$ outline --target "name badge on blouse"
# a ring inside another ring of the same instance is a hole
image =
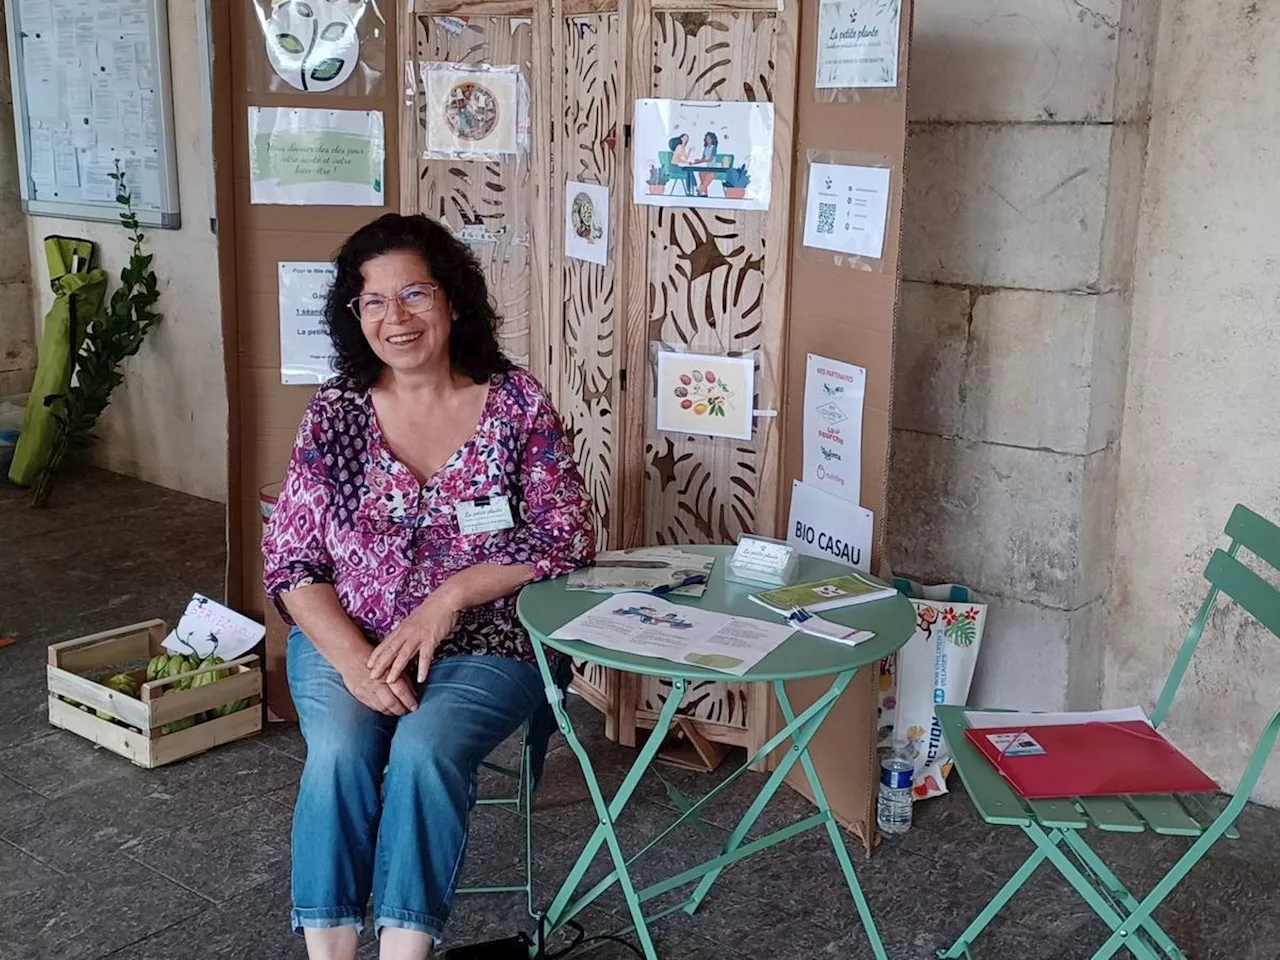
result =
[[[506,494],[487,497],[482,497],[472,501],[459,502],[456,506],[456,513],[460,531],[464,535],[482,534],[512,528],[514,524],[509,498]]]

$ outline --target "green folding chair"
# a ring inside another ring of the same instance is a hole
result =
[[[551,736],[557,728],[557,721],[549,702],[542,702],[525,725],[522,734],[519,769],[513,769],[489,760],[482,761],[481,767],[517,784],[515,795],[477,799],[476,806],[508,807],[523,816],[525,831],[525,860],[523,883],[491,886],[459,887],[454,893],[461,895],[524,893],[528,914],[535,919],[539,916],[533,902],[533,860],[534,856],[532,808],[533,796],[542,774]],[[556,665],[555,682],[562,695],[572,682],[572,664],[568,657],[561,657]]]
[[[950,948],[937,954],[949,960],[972,957],[970,946],[1043,862],[1048,860],[1090,905],[1113,933],[1092,956],[1092,960],[1105,960],[1125,948],[1139,960],[1186,960],[1186,956],[1154,919],[1153,912],[1200,859],[1221,837],[1239,838],[1233,824],[1247,802],[1280,734],[1280,710],[1273,716],[1260,737],[1234,796],[1216,817],[1200,797],[1167,795],[1096,797],[1055,800],[1030,800],[1020,797],[966,738],[965,707],[937,706],[936,713],[966,789],[980,816],[989,824],[1019,826],[1037,848]],[[1150,718],[1157,727],[1165,718],[1199,642],[1210,613],[1220,594],[1230,598],[1280,639],[1280,592],[1236,558],[1242,547],[1274,569],[1280,569],[1280,529],[1242,505],[1236,506],[1224,531],[1231,541],[1228,551],[1216,550],[1204,572],[1211,588],[1187,634]],[[1106,831],[1196,837],[1192,845],[1145,897],[1140,900],[1128,891],[1083,838],[1088,827]]]

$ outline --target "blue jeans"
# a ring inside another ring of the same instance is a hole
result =
[[[479,763],[527,719],[544,698],[542,678],[534,665],[495,656],[453,656],[434,663],[418,693],[419,709],[398,719],[375,712],[349,694],[338,673],[298,628],[292,629],[287,646],[287,673],[307,750],[294,816],[292,840],[292,924],[297,933],[304,927],[363,926],[365,907],[372,893],[375,930],[387,926],[425,932],[439,943],[461,871]]]

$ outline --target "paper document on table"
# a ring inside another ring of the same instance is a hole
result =
[[[992,728],[1010,728],[1020,726],[1057,726],[1090,723],[1108,723],[1143,722],[1150,724],[1150,720],[1140,706],[1133,707],[1081,712],[1032,712],[966,711],[965,716],[971,728],[979,729]]]
[[[710,668],[734,675],[743,675],[794,633],[794,625],[783,625],[747,618],[735,617],[668,602],[648,594],[626,593],[609,597],[551,634],[552,639],[585,641],[610,649]]]
[[[850,646],[855,646],[875,637],[874,632],[844,626],[820,617],[810,615],[807,619],[799,619],[793,618],[792,622],[800,632],[830,640]]]
[[[685,552],[671,547],[643,547],[599,553],[592,566],[576,571],[569,576],[566,589],[570,591],[589,591],[605,593],[644,592],[669,588],[672,595],[700,597],[706,590],[705,582],[709,577],[714,564],[714,557]],[[703,578],[702,583],[686,584],[690,579]]]

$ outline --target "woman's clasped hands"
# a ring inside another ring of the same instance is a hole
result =
[[[437,647],[456,628],[460,613],[459,606],[451,602],[446,591],[439,591],[429,596],[376,646],[366,662],[370,680],[391,686],[411,682],[405,673],[413,659],[417,660],[416,677],[418,685],[424,682]]]

